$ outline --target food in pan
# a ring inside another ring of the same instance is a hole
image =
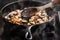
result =
[[[48,15],[47,14],[45,11],[42,11],[35,8],[30,8],[32,9],[28,9],[20,10],[18,9],[11,12],[7,15],[6,14],[5,18],[7,21],[12,23],[15,24],[22,25],[20,24],[26,25],[30,26],[29,25],[41,24],[48,21],[51,17]]]

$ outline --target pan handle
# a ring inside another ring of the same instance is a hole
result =
[[[26,32],[25,37],[27,39],[31,40],[32,38],[32,34],[30,29],[35,25],[30,25],[32,26],[28,27],[27,31],[28,29],[28,32]]]

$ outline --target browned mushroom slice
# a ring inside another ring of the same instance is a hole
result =
[[[27,25],[31,25],[31,23],[27,23]]]

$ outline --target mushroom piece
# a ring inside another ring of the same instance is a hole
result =
[[[27,25],[31,25],[31,23],[27,23]]]
[[[45,22],[43,20],[39,18],[38,20],[37,18],[37,23],[41,24]]]
[[[27,23],[29,21],[25,20],[20,20],[23,22]]]
[[[45,21],[43,22],[47,22],[49,20],[47,19],[49,18],[45,17],[41,19]]]

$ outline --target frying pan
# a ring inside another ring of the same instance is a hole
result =
[[[18,2],[20,1],[16,1],[11,3],[10,3],[5,6],[1,9],[1,16],[4,22],[6,22],[3,17],[3,16],[8,14],[8,13],[17,9],[20,9],[21,10],[25,8],[34,7],[41,7],[39,6],[43,7],[41,6],[46,5],[40,2],[30,1],[24,1]],[[50,8],[46,8],[48,9],[45,9],[49,16],[50,15],[53,17],[51,19],[44,23],[44,24],[51,21],[55,18],[56,14],[56,12],[52,10],[51,12]],[[31,30],[32,27],[36,25],[36,24],[34,25],[30,25],[32,26],[28,27],[28,31],[25,36],[27,39],[32,39],[32,35],[30,30]],[[27,38],[28,34],[29,32],[30,34],[30,38]],[[42,25],[40,24],[38,24],[38,25]],[[50,12],[52,13],[49,13]]]

